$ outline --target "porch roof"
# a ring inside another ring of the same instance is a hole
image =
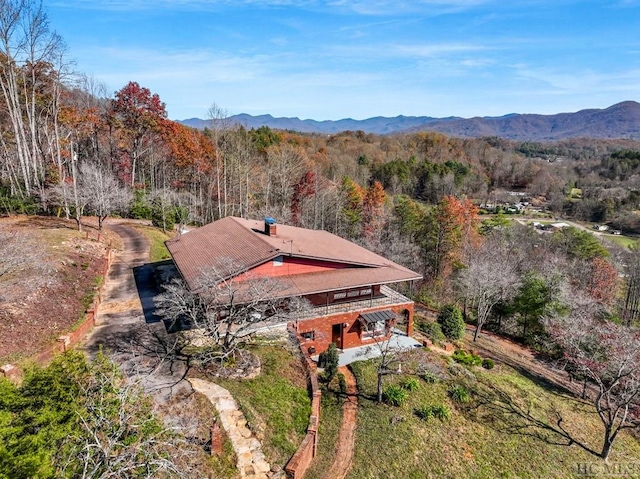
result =
[[[361,313],[359,319],[363,321],[367,325],[373,324],[381,321],[386,321],[397,318],[394,311],[390,309],[380,310],[371,312]]]

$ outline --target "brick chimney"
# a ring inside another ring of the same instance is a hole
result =
[[[269,236],[276,236],[277,230],[276,220],[274,218],[270,217],[265,217],[264,222],[265,227],[264,228],[264,233]]]

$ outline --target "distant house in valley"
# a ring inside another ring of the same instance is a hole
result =
[[[412,334],[414,303],[388,286],[392,284],[420,280],[421,275],[351,242],[328,232],[277,224],[271,217],[263,221],[226,217],[165,242],[181,276],[192,290],[197,290],[200,276],[209,269],[224,270],[224,276],[240,283],[248,278],[263,277],[274,277],[283,285],[278,294],[284,305],[289,298],[305,298],[312,307],[295,319],[296,331],[310,352],[321,353],[333,342],[340,350],[367,344],[390,336],[392,327],[398,323],[403,324],[408,335]]]

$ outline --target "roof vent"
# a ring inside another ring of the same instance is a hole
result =
[[[277,230],[276,220],[274,218],[270,217],[265,217],[264,220],[264,233],[269,236],[276,236]]]

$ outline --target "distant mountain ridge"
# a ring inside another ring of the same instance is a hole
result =
[[[227,119],[231,124],[240,124],[249,129],[264,126],[276,129],[290,130],[306,133],[334,134],[347,130],[361,130],[367,133],[384,134],[429,131],[439,132],[450,136],[475,138],[495,136],[515,140],[533,140],[537,141],[584,137],[593,138],[619,138],[640,139],[640,103],[633,101],[625,101],[604,109],[587,109],[572,113],[562,113],[551,115],[525,114],[510,114],[498,117],[476,117],[467,119],[458,117],[438,118],[419,116],[375,117],[363,120],[344,119],[336,121],[301,120],[297,118],[275,118],[270,115],[253,116],[246,114],[233,115]],[[179,122],[185,125],[201,129],[211,124],[209,120],[192,118]]]

